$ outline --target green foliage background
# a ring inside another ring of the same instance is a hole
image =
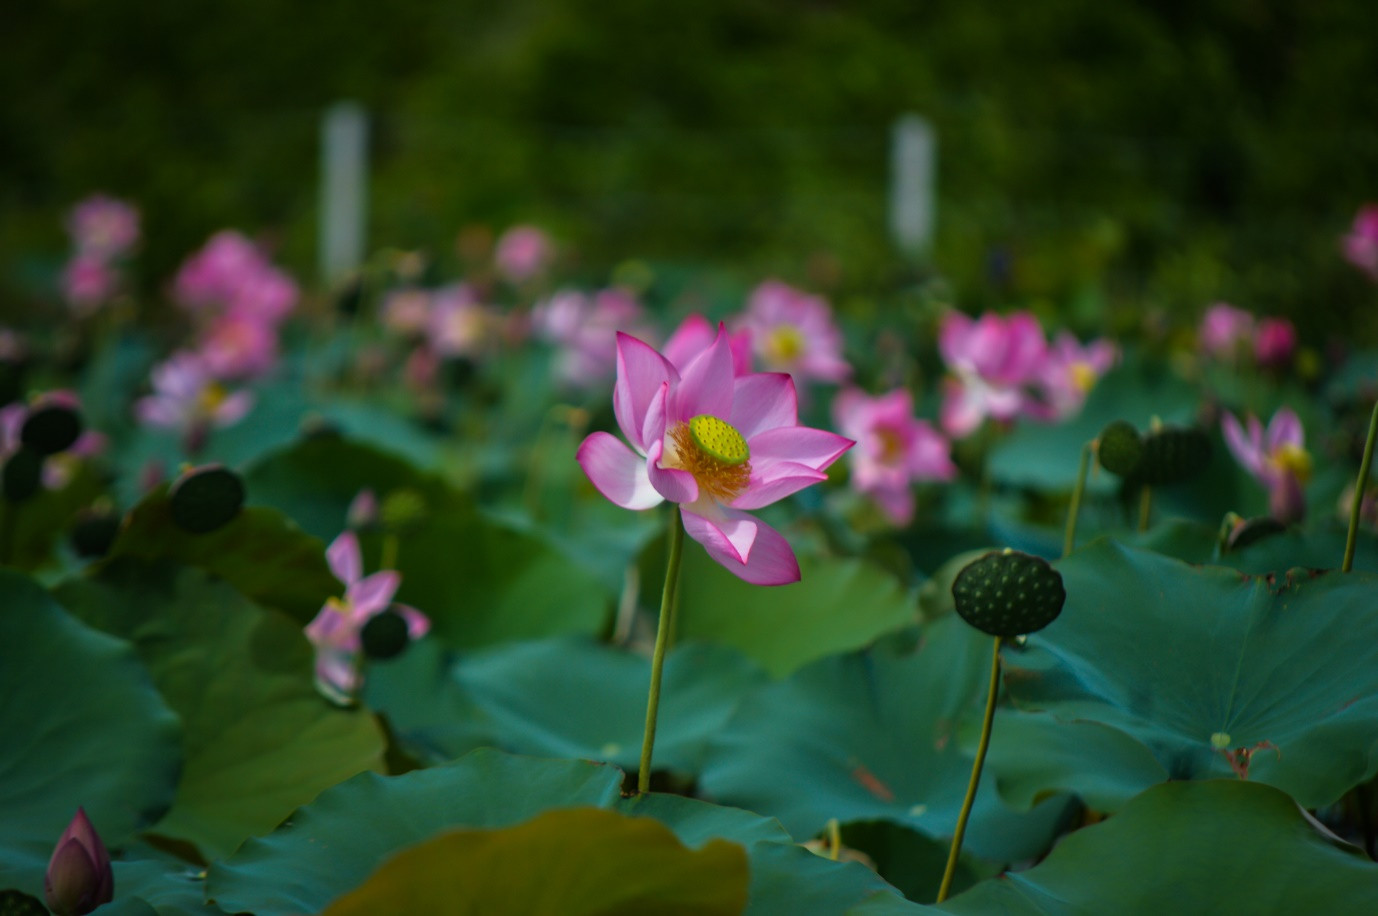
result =
[[[0,43],[0,133],[0,294],[6,314],[52,298],[52,277],[66,251],[58,214],[98,188],[139,202],[148,239],[138,264],[143,289],[155,293],[183,255],[223,225],[261,233],[303,277],[313,274],[318,120],[322,107],[345,97],[360,100],[376,117],[372,241],[448,253],[461,225],[538,221],[578,246],[579,265],[596,277],[626,257],[726,267],[754,277],[769,272],[831,291],[876,291],[911,276],[885,238],[888,131],[897,115],[917,111],[933,121],[940,139],[940,232],[933,260],[964,305],[1081,302],[1083,321],[1105,300],[1193,314],[1214,298],[1300,320],[1304,334],[1371,308],[1373,287],[1338,257],[1337,240],[1362,202],[1378,197],[1378,104],[1371,5],[1361,0],[1100,3],[1066,0],[1014,5],[987,0],[768,3],[763,0],[518,0],[505,4],[351,0],[217,4],[56,0],[9,9]],[[1013,257],[1007,278],[989,270],[994,250]]]

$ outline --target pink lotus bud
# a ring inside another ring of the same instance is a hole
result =
[[[113,899],[113,874],[108,853],[83,809],[79,808],[74,818],[58,840],[45,875],[45,899],[48,906],[57,916],[77,916],[88,913]]]

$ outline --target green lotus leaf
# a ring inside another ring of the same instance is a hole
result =
[[[236,590],[194,568],[124,559],[106,565],[97,578],[68,581],[57,590],[58,599],[88,624],[133,641],[165,699],[183,719],[186,765],[172,810],[152,829],[158,834],[194,844],[207,856],[226,856],[248,837],[268,831],[323,789],[363,770],[380,766],[383,744],[377,722],[366,712],[340,710],[327,703],[313,688],[313,651],[297,624],[279,613],[253,604]]]
[[[81,806],[108,847],[116,850],[161,816],[172,803],[182,762],[178,720],[155,688],[147,670],[128,642],[87,627],[56,603],[43,589],[22,574],[0,570],[0,732],[0,884],[42,896],[44,873],[55,843]]]

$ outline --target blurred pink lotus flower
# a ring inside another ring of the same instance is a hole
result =
[[[618,425],[630,446],[607,432],[591,433],[575,455],[592,484],[609,500],[627,509],[649,509],[666,500],[679,504],[685,531],[733,574],[752,584],[777,585],[798,581],[800,574],[794,553],[782,534],[748,514],[826,478],[824,470],[855,443],[831,432],[798,426],[794,381],[784,373],[735,374],[728,332],[720,326],[716,339],[681,371],[648,344],[623,333],[617,335],[617,379],[612,400]]]
[[[975,431],[987,417],[1006,422],[1037,407],[1025,387],[1036,382],[1043,367],[1047,346],[1042,327],[1034,316],[1027,312],[1017,312],[1005,317],[987,312],[976,320],[954,310],[946,315],[939,330],[939,349],[945,363],[953,374],[944,382],[944,400],[941,410],[941,426],[952,436],[961,438]]]
[[[852,489],[870,495],[895,525],[906,525],[912,520],[914,512],[913,482],[928,480],[946,481],[954,478],[958,471],[951,459],[948,441],[926,421],[915,418],[912,397],[908,390],[898,389],[875,398],[855,389],[847,389],[838,394],[832,405],[834,421],[843,434],[857,441],[857,446],[850,456]]]
[[[275,326],[251,312],[232,308],[214,319],[207,325],[201,337],[199,352],[206,370],[215,378],[225,380],[256,378],[269,372],[276,365],[278,356],[278,336]]]
[[[116,268],[103,258],[92,254],[78,253],[67,261],[62,271],[61,280],[63,296],[77,314],[90,314],[113,298],[119,284],[120,275]]]
[[[1349,262],[1369,276],[1374,282],[1378,282],[1378,204],[1368,204],[1360,208],[1354,220],[1350,233],[1342,238],[1342,250],[1345,257]]]
[[[1071,332],[1061,331],[1048,350],[1038,373],[1038,378],[1046,403],[1047,418],[1058,421],[1070,418],[1080,412],[1088,394],[1099,380],[1117,361],[1119,353],[1114,343],[1100,338],[1082,346]]]
[[[153,393],[136,401],[135,414],[144,425],[179,430],[185,435],[188,453],[194,454],[198,452],[211,428],[221,428],[233,425],[243,419],[253,405],[253,394],[247,391],[230,391],[216,378],[200,355],[189,351],[179,351],[153,368],[151,375]]]
[[[268,261],[251,241],[240,233],[232,230],[224,230],[212,236],[203,247],[183,262],[174,281],[174,297],[182,304],[190,308],[226,305],[234,299],[244,280],[270,268]]]
[[[331,570],[347,589],[342,599],[329,598],[304,632],[316,649],[315,673],[318,686],[328,697],[346,703],[355,696],[360,686],[358,658],[362,650],[360,634],[368,620],[390,608],[405,620],[410,640],[419,639],[429,631],[431,621],[417,609],[391,602],[401,582],[400,574],[392,570],[382,570],[365,577],[358,538],[351,530],[338,535],[327,549],[327,560]]]
[[[1200,348],[1207,354],[1217,359],[1232,360],[1251,347],[1254,339],[1255,323],[1253,314],[1225,303],[1216,303],[1208,308],[1202,319],[1198,335]]]
[[[662,354],[678,369],[685,367],[702,352],[712,346],[718,331],[702,314],[694,313],[685,318],[662,347]],[[734,374],[739,376],[751,373],[751,332],[742,330],[729,335],[729,345],[732,354]]]
[[[1272,368],[1283,367],[1290,363],[1297,345],[1297,336],[1294,325],[1285,318],[1267,317],[1259,320],[1256,325],[1254,337],[1254,354],[1256,362],[1261,366]]]
[[[545,271],[553,259],[554,247],[548,236],[541,229],[527,225],[519,225],[509,229],[501,235],[497,242],[494,257],[495,266],[499,273],[509,280],[520,283],[533,278]]]
[[[558,347],[558,353],[554,363],[555,377],[560,384],[578,389],[601,385],[614,374],[616,363],[616,333],[645,334],[644,310],[631,292],[615,287],[601,290],[591,295],[571,290],[561,291],[532,310],[531,329],[534,336]]]
[[[44,880],[44,898],[49,909],[58,916],[82,916],[113,900],[114,878],[109,855],[101,839],[81,807],[58,840],[47,867]]]
[[[843,357],[842,335],[833,321],[831,308],[823,298],[805,293],[779,281],[769,280],[757,286],[751,294],[738,326],[750,333],[753,350],[767,370],[789,372],[799,381],[843,382],[851,376],[851,367]]]
[[[438,355],[448,357],[472,357],[478,355],[492,341],[497,330],[497,319],[492,309],[478,302],[472,289],[467,284],[459,283],[434,291],[427,321],[427,333],[431,348]]]
[[[1299,522],[1304,516],[1306,507],[1303,486],[1311,476],[1312,459],[1304,447],[1304,432],[1297,414],[1287,406],[1276,411],[1265,431],[1258,419],[1250,413],[1247,418],[1247,432],[1234,415],[1227,412],[1222,415],[1222,430],[1227,446],[1239,464],[1266,487],[1269,493],[1270,515],[1284,524]]]
[[[380,321],[386,329],[396,334],[409,337],[422,335],[426,332],[430,316],[431,304],[431,293],[427,290],[413,287],[391,290],[383,303]]]
[[[101,194],[97,194],[83,200],[72,209],[67,220],[67,228],[79,255],[96,259],[107,263],[128,253],[140,238],[140,222],[138,210],[126,202]]]
[[[270,325],[280,324],[294,309],[299,299],[299,289],[295,281],[284,272],[266,263],[259,269],[241,276],[231,293],[227,302],[228,310],[251,317]]]

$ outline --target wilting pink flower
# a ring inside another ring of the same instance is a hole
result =
[[[274,326],[251,312],[232,309],[211,320],[202,335],[199,350],[206,370],[217,379],[229,380],[259,377],[270,371],[276,364],[278,356],[278,334]]]
[[[987,416],[1004,422],[1036,407],[1026,387],[1036,382],[1048,349],[1042,328],[1034,316],[1027,312],[1017,312],[1005,317],[992,313],[983,314],[979,321],[954,310],[946,315],[939,330],[939,349],[945,364],[954,374],[945,380],[941,424],[950,435],[960,438],[973,433]]]
[[[769,280],[757,286],[750,296],[739,327],[750,332],[753,350],[766,369],[791,373],[798,381],[842,382],[851,376],[851,368],[842,355],[842,336],[833,321],[831,309],[825,299],[805,293],[779,281]]]
[[[572,290],[562,291],[536,307],[532,314],[532,333],[538,338],[556,346],[555,377],[563,385],[578,388],[585,388],[604,383],[614,372],[616,361],[616,333],[644,334],[645,322],[642,306],[631,293],[621,288],[608,288],[591,295]]]
[[[794,380],[782,373],[735,374],[728,334],[721,326],[714,342],[680,372],[669,360],[640,340],[619,332],[613,405],[618,425],[631,447],[607,432],[594,432],[582,442],[576,457],[589,479],[604,496],[626,509],[649,509],[666,500],[679,504],[686,533],[705,547],[711,557],[746,582],[765,585],[785,584],[799,580],[797,559],[783,536],[745,511],[761,508],[826,478],[824,470],[855,443],[828,431],[798,426]]]
[[[521,225],[510,228],[498,239],[494,256],[495,267],[504,277],[515,282],[523,282],[540,274],[549,266],[554,254],[554,247],[549,238],[541,229],[531,226]]]
[[[327,549],[327,560],[331,570],[347,588],[343,599],[330,598],[306,628],[306,635],[316,648],[316,680],[323,692],[342,701],[352,698],[360,687],[357,660],[362,649],[360,634],[367,621],[390,608],[404,618],[410,639],[419,639],[429,631],[430,620],[416,609],[391,602],[401,582],[400,574],[392,570],[383,570],[364,577],[358,538],[352,531],[346,531],[337,537]]]
[[[1202,319],[1198,335],[1200,348],[1207,354],[1218,359],[1229,360],[1237,357],[1252,345],[1255,328],[1254,316],[1250,313],[1225,303],[1217,303],[1208,308]]]
[[[119,273],[109,262],[98,256],[79,253],[68,260],[61,275],[63,296],[77,313],[91,313],[113,297],[119,285]]]
[[[1258,419],[1252,415],[1247,416],[1247,433],[1233,414],[1225,413],[1222,417],[1222,430],[1226,443],[1237,462],[1266,487],[1269,493],[1270,515],[1285,524],[1301,521],[1306,509],[1303,485],[1309,480],[1312,468],[1312,459],[1304,447],[1304,432],[1298,417],[1290,408],[1282,407],[1274,414],[1265,431]]]
[[[712,346],[719,332],[702,314],[694,313],[685,318],[662,347],[662,354],[677,368],[685,367],[702,352]],[[742,330],[729,335],[729,344],[733,358],[734,374],[742,376],[751,372],[751,336],[748,331]]]
[[[1342,239],[1342,248],[1345,258],[1378,283],[1378,204],[1369,204],[1360,208],[1353,223],[1350,233]]]
[[[1293,324],[1285,318],[1266,317],[1259,320],[1255,329],[1254,342],[1254,353],[1256,362],[1262,366],[1275,368],[1285,366],[1291,361],[1297,344],[1297,336]]]
[[[1070,332],[1062,331],[1047,351],[1038,373],[1038,380],[1045,399],[1049,419],[1062,420],[1075,415],[1080,411],[1089,393],[1098,381],[1114,364],[1118,357],[1118,350],[1111,341],[1100,339],[1082,345]]]
[[[198,451],[211,427],[228,427],[240,421],[252,407],[253,397],[249,391],[229,391],[216,379],[200,355],[187,351],[179,351],[153,369],[151,375],[153,393],[136,401],[135,414],[145,425],[179,430],[186,436],[188,452]]]
[[[851,484],[854,489],[870,495],[894,523],[905,526],[912,518],[914,510],[913,482],[927,480],[951,480],[958,470],[951,460],[948,441],[926,421],[915,418],[912,397],[909,391],[901,389],[873,398],[856,389],[840,392],[833,403],[834,420],[843,434],[856,440],[857,448],[851,454]]]
[[[48,907],[58,916],[81,916],[112,900],[114,888],[113,871],[107,849],[81,807],[59,838],[46,870],[44,884],[44,896]]]
[[[140,236],[139,213],[131,204],[97,193],[77,204],[68,216],[67,225],[68,231],[79,254],[106,262],[124,256],[138,241]]]

